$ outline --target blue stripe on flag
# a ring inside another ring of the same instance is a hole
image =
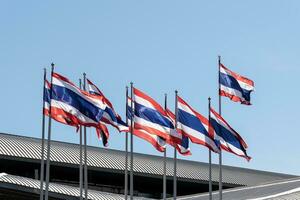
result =
[[[181,142],[181,146],[185,148],[186,149],[190,148],[189,147],[189,141],[188,137],[184,136],[183,135]]]
[[[117,123],[120,125],[127,126],[127,124],[123,121],[121,119],[117,118]]]
[[[43,98],[44,102],[48,102],[50,105],[50,90],[49,89],[45,87]]]
[[[233,89],[240,91],[242,94],[242,96],[245,100],[250,102],[250,95],[251,91],[243,89],[235,78],[231,76],[220,72],[220,84]]]
[[[207,136],[209,136],[208,132],[207,131],[201,122],[196,116],[190,114],[190,113],[183,111],[185,110],[178,109],[178,122],[182,123],[184,125],[201,133]]]
[[[131,119],[132,116],[133,118],[132,114],[132,110],[130,105],[127,105],[127,118],[130,119]]]
[[[210,122],[214,129],[217,135],[218,135],[226,142],[230,144],[243,151],[245,151],[240,142],[231,132],[220,124],[213,118],[211,118]]]
[[[173,123],[167,118],[161,115],[158,111],[142,105],[135,102],[135,115],[138,117],[156,124],[173,129],[174,129]]]
[[[82,114],[91,119],[97,122],[99,122],[102,117],[103,113],[103,110],[83,98],[71,90],[64,87],[59,86],[53,84],[52,88],[53,90],[52,99],[63,102],[77,109]]]
[[[117,122],[117,118],[114,112],[111,108],[107,107],[106,107],[104,111],[106,113],[110,116],[111,120],[111,121],[116,122]]]
[[[110,116],[111,120],[110,118],[109,120],[118,124],[119,125],[127,126],[127,125],[126,123],[121,120],[123,119],[118,118],[113,110],[114,109],[109,108],[111,107],[106,107],[104,111],[106,113]]]

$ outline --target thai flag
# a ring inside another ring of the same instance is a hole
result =
[[[57,121],[64,124],[72,126],[75,126],[77,129],[78,131],[79,127],[78,122],[73,120],[74,118],[72,115],[72,114],[66,112],[61,108],[52,106],[51,115],[52,118]],[[44,114],[47,116],[49,116],[50,104],[50,89],[51,85],[46,79],[45,83],[44,96]],[[107,146],[108,138],[109,138],[108,131],[107,127],[103,124],[99,123],[99,125],[96,129],[97,134],[98,138],[102,140],[104,146]]]
[[[253,81],[238,74],[228,69],[222,64],[220,64],[219,81],[220,86],[219,91],[220,95],[223,96],[230,98],[232,101],[239,102],[246,105],[251,105],[250,100],[250,95],[253,90],[254,92],[254,83]]]
[[[246,158],[248,161],[252,158],[247,155],[246,151],[247,145],[240,135],[218,114],[215,110],[211,108],[210,111],[210,123],[216,135],[215,138],[219,141],[220,147],[226,151],[230,152],[237,155]]]
[[[53,73],[52,78],[51,113],[51,117],[58,117],[68,124],[71,123],[71,125],[81,125],[85,126],[98,128],[101,119],[106,106],[103,101],[99,96],[93,95],[81,90],[66,78],[56,73]]]
[[[187,136],[183,135],[182,134],[182,139],[180,144],[176,144],[172,143],[170,145],[174,146],[180,154],[184,155],[185,156],[192,155],[189,147],[189,138]],[[168,109],[166,110],[167,114],[172,121],[175,126],[175,116],[173,112]]]
[[[125,122],[123,122],[120,116],[115,111],[112,104],[104,95],[98,88],[97,86],[93,84],[90,80],[87,79],[88,92],[91,94],[93,94],[99,96],[103,98],[103,101],[106,105],[101,122],[112,125],[113,126],[118,129],[119,132],[128,132],[129,130]]]
[[[215,152],[219,152],[219,149],[214,139],[213,132],[209,131],[209,124],[208,119],[203,116],[197,112],[190,106],[180,97],[178,95],[178,123],[177,128],[179,132],[188,137],[189,137],[192,142],[195,143],[206,146],[210,149]]]
[[[64,124],[76,127],[78,131],[79,127],[78,123],[72,120],[73,118],[71,114],[67,113],[61,108],[52,106],[51,117],[52,118],[57,121]],[[44,100],[44,106],[43,111],[44,115],[49,116],[50,106],[50,89],[51,85],[46,79],[45,81],[45,85],[43,98]]]
[[[134,112],[134,129],[142,129],[150,133],[161,137],[167,141],[167,143],[172,142],[180,144],[182,139],[181,135],[176,131],[174,126],[171,120],[168,116],[166,112],[159,104],[146,94],[135,88],[133,89],[134,97],[134,103],[135,107]]]
[[[163,152],[164,152],[166,147],[166,143],[164,139],[156,135],[150,133],[142,129],[135,129],[134,127],[133,132],[133,134],[138,137],[147,141],[155,147],[158,151]],[[131,100],[128,96],[127,114],[128,122],[129,129],[131,126],[131,117],[134,117],[133,112],[131,108]],[[133,104],[133,111],[134,109],[134,102]]]

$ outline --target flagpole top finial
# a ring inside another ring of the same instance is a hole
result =
[[[54,66],[55,66],[53,62],[51,64],[51,72],[52,74],[54,70]]]
[[[129,88],[126,84],[126,89],[128,89]]]
[[[84,71],[83,75],[86,76],[86,73]]]
[[[131,87],[133,84],[132,80],[130,83]]]
[[[178,90],[175,90],[175,93],[178,94]]]

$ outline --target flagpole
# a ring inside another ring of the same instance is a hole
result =
[[[89,199],[88,198],[88,177],[87,160],[87,133],[86,126],[84,126],[84,186],[85,196],[85,200]],[[85,92],[86,88],[86,73],[83,73],[83,89]]]
[[[130,126],[131,126],[130,131],[131,135],[130,133],[130,200],[133,200],[133,127],[134,119],[133,115],[134,117],[133,101],[134,101],[133,96],[133,82],[130,83],[131,87],[131,112],[132,110],[131,118],[131,122]]]
[[[219,159],[219,200],[222,200],[222,151],[220,148]],[[218,72],[219,86],[219,92],[218,90],[219,96],[219,113],[221,117],[221,102],[222,98],[221,100],[220,89],[221,89],[220,86],[220,72],[221,60],[221,56],[218,56],[218,68],[219,74]]]
[[[80,139],[79,138],[80,142],[80,157],[79,172],[80,170],[79,174],[79,178],[80,194],[80,200],[84,199],[83,198],[83,172],[82,174],[83,170],[82,155],[82,126],[80,126],[80,131],[79,135]],[[82,88],[82,82],[80,78],[79,80],[79,86],[81,90]]]
[[[163,199],[166,200],[166,153],[167,149],[165,148],[164,152],[164,156],[163,171]],[[167,110],[167,94],[165,94],[165,100],[164,102],[165,106],[165,110]]]
[[[209,200],[212,200],[212,160],[211,155],[211,151],[209,148]],[[209,96],[208,100],[209,104],[208,105],[209,119],[208,117],[209,121],[209,127],[210,125],[210,117],[211,119],[210,114],[211,103],[211,99]]]
[[[128,132],[126,132],[125,135],[125,181],[124,192],[125,200],[127,200],[128,196]],[[128,108],[127,110],[128,104],[128,86],[126,86],[126,123],[128,126]]]
[[[42,141],[41,154],[41,158],[40,175],[40,200],[43,200],[43,196],[44,196],[43,192],[44,174],[44,152],[45,146],[44,148],[45,138],[45,117],[44,112],[45,106],[45,102],[44,98],[45,94],[45,90],[46,72],[46,68],[44,68],[43,87],[43,98],[42,115]]]
[[[167,149],[165,147],[164,154],[164,159],[163,174],[164,172],[163,179],[163,200],[166,200],[166,153]]]
[[[49,109],[48,126],[48,130],[47,147],[47,155],[46,172],[46,181],[45,196],[45,200],[48,200],[48,196],[50,173],[50,156],[51,134],[51,123],[52,119],[51,117],[51,113],[52,107],[51,109],[52,93],[52,87],[53,77],[54,67],[54,63],[51,63],[51,78],[50,95],[50,104]]]
[[[177,151],[175,146],[174,148],[174,163],[173,180],[173,199],[176,200],[177,196]],[[175,130],[177,130],[178,113],[178,92],[179,91],[175,90]]]

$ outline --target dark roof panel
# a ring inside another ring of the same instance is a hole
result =
[[[17,176],[16,176],[4,173],[0,173],[0,188],[4,187],[9,189],[31,193],[34,193],[39,194],[40,182],[41,181],[33,179]],[[59,195],[62,199],[70,200],[77,199],[80,195],[79,188],[55,183],[50,183],[49,186],[49,195],[55,197]],[[124,195],[108,193],[106,192],[102,192],[93,190],[89,190],[88,193],[88,198],[91,200],[122,200],[124,199]],[[138,200],[147,199],[145,198],[139,197],[135,197],[134,199]]]

